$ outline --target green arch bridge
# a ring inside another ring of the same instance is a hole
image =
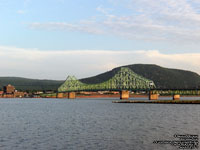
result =
[[[113,77],[101,83],[95,84],[87,84],[80,81],[73,76],[68,76],[65,82],[58,88],[58,92],[69,92],[88,91],[113,91],[132,90],[148,90],[152,89],[156,87],[153,81],[145,78],[137,74],[130,69],[125,67],[122,67]]]

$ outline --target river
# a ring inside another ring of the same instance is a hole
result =
[[[0,150],[35,150],[33,149],[45,150],[102,150],[106,149],[111,150],[177,150],[177,147],[167,144],[155,144],[154,141],[159,140],[175,140],[174,135],[177,134],[183,134],[200,135],[200,105],[182,104],[120,104],[112,103],[112,101],[117,99],[78,99],[74,100],[62,99],[28,99],[0,99]]]

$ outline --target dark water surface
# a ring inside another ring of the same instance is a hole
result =
[[[177,150],[177,148],[170,145],[161,145],[153,144],[153,140],[174,140],[174,134],[193,134],[200,135],[200,105],[182,104],[120,104],[112,103],[112,99],[78,99],[74,100],[62,99],[0,99],[0,150],[31,150],[35,149],[44,150],[83,150],[102,150],[102,149],[117,150]]]

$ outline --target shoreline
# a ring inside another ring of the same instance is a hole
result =
[[[101,94],[103,95],[98,94],[95,94],[91,95],[76,95],[76,98],[81,98],[79,99],[84,98],[120,98],[120,94],[107,95],[105,94],[106,95]],[[44,96],[38,97],[0,97],[0,99],[3,98],[57,98],[61,99],[65,98],[67,99],[68,97],[66,96],[62,97],[58,97],[54,95],[55,96],[46,96],[42,97]],[[149,96],[147,95],[138,95],[130,94],[129,98],[149,98]],[[200,95],[181,95],[181,97],[199,97],[200,100]],[[159,96],[159,98],[169,98],[173,96],[170,95],[168,96]]]

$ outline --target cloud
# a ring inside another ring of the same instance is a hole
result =
[[[93,34],[108,34],[117,36],[122,37],[133,40],[143,40],[157,42],[163,41],[161,42],[184,44],[195,44],[199,45],[200,35],[200,17],[199,10],[200,4],[198,0],[194,1],[182,0],[142,0],[115,0],[113,8],[105,8],[102,4],[95,9],[103,15],[99,16],[95,16],[94,19],[90,19],[83,21],[78,21],[74,25],[73,23],[61,22],[31,23],[29,26],[35,29],[51,29],[68,30],[81,32],[85,32]],[[121,13],[116,13],[120,10]],[[125,12],[130,11],[127,13],[122,13]]]
[[[27,9],[29,4],[30,4],[31,0],[23,0],[23,6],[22,7],[24,8],[17,10],[18,15],[19,14],[23,14],[27,13]]]
[[[17,13],[20,14],[24,14],[26,12],[23,10],[18,10]]]
[[[30,4],[31,0],[24,0],[24,7],[26,7]]]
[[[99,30],[92,21],[83,21],[78,25],[72,24],[61,22],[56,22],[44,23],[34,22],[36,23],[31,23],[29,26],[29,28],[33,29],[37,29],[54,30],[59,30],[63,31],[61,30],[68,31],[79,31],[88,33],[97,34],[104,34],[104,31],[100,29]]]
[[[60,79],[64,80],[68,75],[74,75],[79,78],[87,77],[95,75],[112,69],[119,66],[138,63],[151,64],[155,64],[160,65],[165,67],[176,68],[194,71],[200,73],[200,68],[199,63],[200,57],[200,53],[176,54],[164,54],[157,50],[152,50],[146,51],[142,50],[134,51],[122,51],[100,50],[76,50],[54,51],[46,51],[35,49],[28,49],[12,47],[4,46],[0,46],[0,63],[2,64],[0,67],[0,76],[17,76],[30,78],[49,79]]]

